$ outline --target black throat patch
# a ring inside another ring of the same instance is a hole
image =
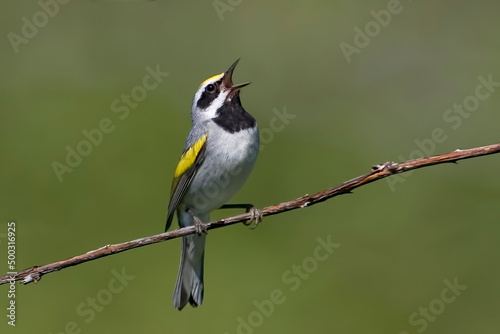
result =
[[[255,119],[248,113],[244,110],[241,104],[239,96],[239,92],[236,93],[231,100],[226,100],[222,106],[217,110],[216,116],[213,120],[214,122],[226,131],[232,133],[238,132],[242,130],[251,128],[255,127],[256,123]]]

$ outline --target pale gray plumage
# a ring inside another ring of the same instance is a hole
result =
[[[233,71],[238,61],[236,61],[228,71],[212,77],[203,82],[194,96],[191,113],[192,128],[187,138],[184,149],[185,153],[206,134],[206,141],[195,161],[182,176],[174,180],[166,226],[167,230],[176,211],[180,227],[195,225],[196,218],[205,223],[209,221],[211,211],[221,207],[237,192],[247,179],[255,163],[259,149],[259,134],[256,121],[242,108],[238,90],[248,84],[233,85],[231,79]],[[204,287],[203,282],[204,251],[206,234],[185,236],[182,240],[180,269],[173,297],[173,306],[180,310],[188,303],[195,307],[202,303]]]

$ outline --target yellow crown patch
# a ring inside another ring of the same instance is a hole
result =
[[[223,77],[224,73],[220,73],[222,74],[218,74],[211,77],[207,79],[201,83],[200,87],[204,85],[206,83],[212,80],[216,81],[221,78]]]

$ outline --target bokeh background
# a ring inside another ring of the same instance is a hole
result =
[[[474,95],[481,76],[500,83],[499,4],[491,1],[355,1],[104,1],[73,1],[55,6],[53,1],[42,1],[53,15],[43,14],[43,5],[34,1],[3,2],[0,14],[1,49],[0,76],[0,273],[7,272],[6,232],[9,220],[17,223],[17,270],[74,256],[107,245],[163,232],[172,173],[190,127],[190,103],[199,82],[228,68],[235,59],[242,57],[234,76],[236,82],[253,81],[242,93],[243,105],[269,133],[252,176],[233,201],[264,207],[327,188],[364,173],[374,164],[419,157],[419,142],[424,142],[429,155],[499,142],[500,87],[493,86],[490,95],[464,116],[446,111]],[[7,325],[8,286],[0,287],[2,333],[293,333],[316,332],[345,333],[491,333],[500,331],[499,309],[500,199],[499,157],[494,155],[420,170],[410,175],[379,181],[319,205],[267,218],[255,231],[241,225],[210,231],[206,251],[204,304],[197,309],[174,310],[170,304],[180,255],[180,239],[115,255],[45,276],[38,284],[16,285],[17,327]],[[109,119],[113,128],[70,173],[63,173],[61,183],[53,169],[53,162],[65,163],[68,146],[74,149],[86,138],[81,131],[96,129],[103,119]],[[149,68],[170,73],[127,113],[113,111],[112,103],[126,93],[139,92]],[[313,260],[319,237],[340,245],[322,261]],[[280,304],[262,302],[281,291]],[[445,139],[431,140],[434,129],[442,129]],[[350,45],[358,50],[346,56],[340,45]],[[117,272],[128,275],[123,284],[113,278]],[[369,40],[356,35],[370,28]],[[454,294],[445,283],[461,285]],[[280,124],[277,114],[293,115]],[[387,7],[399,12],[387,19]],[[216,212],[215,218],[239,212]],[[29,30],[35,19],[39,27]]]

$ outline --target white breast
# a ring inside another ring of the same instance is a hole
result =
[[[232,134],[219,128],[214,122],[209,127],[207,142],[207,148],[205,154],[205,158],[201,166],[182,201],[182,204],[188,207],[195,213],[207,213],[220,207],[233,197],[245,182],[254,166],[259,150],[259,134],[257,128],[243,130]]]

